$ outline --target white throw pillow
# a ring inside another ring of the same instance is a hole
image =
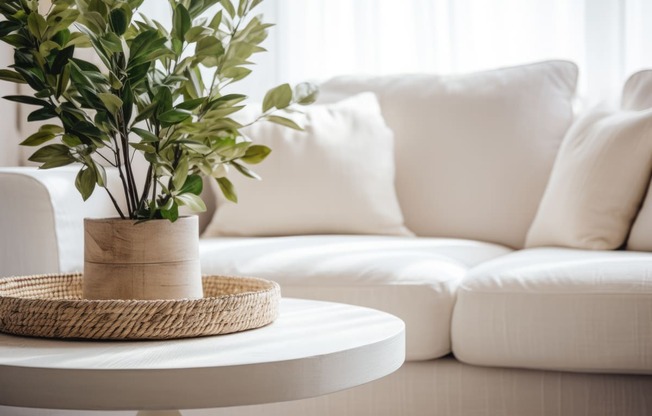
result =
[[[652,108],[652,70],[643,70],[630,76],[624,87],[622,97],[622,105],[623,109],[632,110],[642,110]],[[647,193],[641,208],[632,226],[630,236],[627,243],[627,250],[644,251],[652,251],[652,214],[652,181],[648,187]]]
[[[376,97],[371,93],[365,93],[331,105],[315,105],[307,108],[305,133],[266,122],[257,123],[247,129],[246,134],[256,142],[270,147],[273,151],[264,162],[252,167],[263,178],[260,182],[233,172],[230,177],[238,194],[238,204],[224,200],[219,190],[213,189],[218,196],[216,213],[204,234],[205,237],[226,236],[258,236],[316,234],[365,234],[412,235],[404,226],[394,186],[394,147],[393,134],[383,120]]]
[[[652,110],[608,112],[594,109],[575,123],[568,132],[560,149],[547,187],[536,216],[527,236],[526,247],[547,246],[560,246],[587,249],[616,249],[622,245],[628,233],[649,182],[652,160]]]
[[[330,102],[365,91],[374,92],[378,96],[384,118],[395,134],[396,152],[396,190],[405,218],[406,226],[420,236],[464,238],[498,243],[516,248],[521,248],[542,196],[560,144],[573,119],[572,104],[577,78],[577,67],[572,62],[551,61],[454,76],[424,75],[401,75],[370,77],[343,76],[332,79],[321,86],[320,102]]]

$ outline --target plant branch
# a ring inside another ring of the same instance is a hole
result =
[[[112,162],[107,158],[105,156],[98,152],[97,154],[109,164],[113,167],[117,167],[114,162]],[[112,151],[114,150],[112,149],[111,149]]]
[[[142,211],[147,195],[149,192],[152,180],[153,172],[153,168],[151,163],[148,168],[146,180],[144,188],[140,198],[138,208],[138,212]]]
[[[118,169],[120,178],[123,186],[123,190],[125,195],[127,206],[128,211],[131,212],[132,210],[131,201],[129,197],[129,191],[125,177],[121,160],[120,151],[120,146],[116,137],[114,133],[111,138],[115,141],[116,148],[114,152],[116,160],[116,165]]]
[[[126,127],[122,121],[121,122],[123,128],[120,134],[126,176],[128,187],[127,196],[131,201],[130,218],[133,218],[138,207],[137,194],[136,195],[137,190],[130,160],[129,159],[129,153],[128,134],[126,131]],[[120,117],[122,120],[122,115],[120,112]]]
[[[105,186],[104,188],[108,194],[114,206],[121,218],[122,219],[126,219],[125,215],[124,214],[116,200],[108,188],[108,187]]]

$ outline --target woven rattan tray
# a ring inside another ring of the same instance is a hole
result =
[[[231,333],[260,327],[271,323],[278,315],[281,288],[274,282],[262,279],[209,276],[203,276],[204,298],[193,300],[81,300],[82,286],[82,275],[78,274],[13,277],[0,279],[0,331],[11,334],[36,337],[109,340],[166,339],[183,338]]]

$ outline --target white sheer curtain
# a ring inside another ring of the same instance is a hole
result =
[[[268,55],[258,59],[259,67],[246,87],[254,97],[265,88],[284,81],[297,82],[308,79],[319,80],[340,74],[358,73],[375,74],[426,72],[447,74],[473,71],[548,59],[569,59],[580,66],[580,95],[586,104],[617,98],[625,78],[636,70],[652,66],[652,0],[312,0],[267,0],[263,3],[266,20],[277,23],[266,46],[270,51]]]
[[[236,88],[258,101],[268,88],[283,82],[320,81],[339,74],[380,74],[422,72],[446,74],[467,72],[548,59],[569,59],[580,66],[580,96],[584,104],[589,105],[606,100],[617,100],[625,78],[637,70],[652,66],[652,0],[318,0],[266,0],[259,6],[267,21],[276,23],[265,46],[271,51],[254,57],[257,64],[254,73]],[[0,165],[15,164],[19,156],[16,144],[21,139],[16,130],[16,111],[14,106],[3,100],[0,104],[4,136],[0,142]],[[166,24],[169,20],[167,3],[160,0],[147,0],[140,11]],[[3,68],[11,61],[10,49],[3,45],[0,49],[0,63]],[[14,86],[7,83],[0,83],[0,94],[12,94]]]

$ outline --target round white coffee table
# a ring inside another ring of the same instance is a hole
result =
[[[63,341],[26,338],[0,334],[0,405],[35,408],[101,410],[141,410],[143,415],[155,415],[158,410],[208,408],[257,404],[293,400],[323,395],[369,382],[392,373],[402,365],[405,355],[404,323],[394,316],[371,309],[334,303],[284,298],[281,302],[281,314],[277,321],[267,327],[230,335],[169,341],[111,342]]]

